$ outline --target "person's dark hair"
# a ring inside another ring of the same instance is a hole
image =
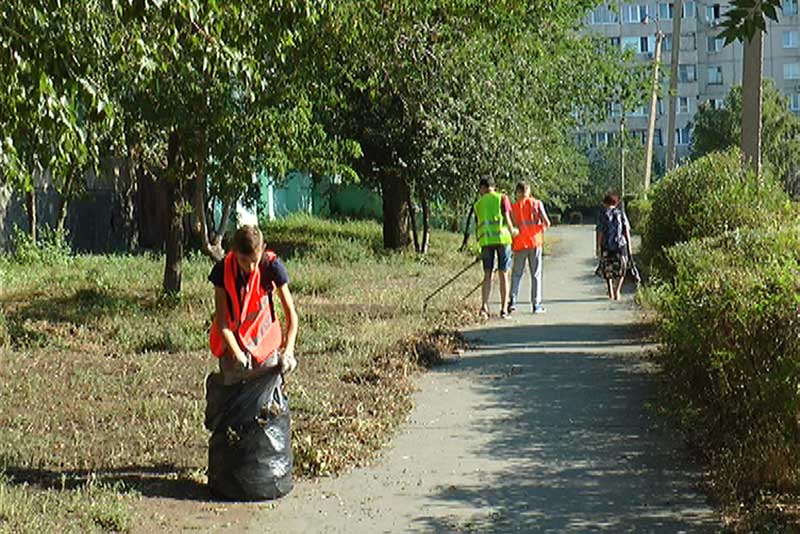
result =
[[[233,243],[232,241],[233,250],[242,254],[253,254],[260,249],[263,243],[263,236],[259,228],[254,225],[245,225],[238,228],[233,237]]]
[[[518,194],[525,193],[529,188],[528,184],[524,182],[518,182],[516,185],[515,189],[515,193]]]
[[[496,186],[493,178],[489,177],[485,177],[480,179],[479,183],[479,187],[491,188]]]
[[[619,202],[619,195],[615,193],[611,192],[610,192],[604,197],[603,202],[604,205],[613,206],[618,204]]]

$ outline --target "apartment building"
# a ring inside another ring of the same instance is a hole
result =
[[[604,36],[614,45],[633,50],[641,61],[652,62],[655,54],[656,31],[664,33],[661,62],[666,74],[670,72],[672,47],[680,46],[677,120],[676,125],[676,155],[679,160],[688,156],[692,138],[691,126],[693,117],[702,103],[718,108],[733,85],[741,85],[743,47],[739,42],[724,47],[724,40],[717,38],[721,24],[730,2],[688,1],[683,2],[683,16],[680,39],[672,35],[674,4],[669,2],[630,2],[617,0],[596,8],[586,17],[586,31]],[[791,110],[800,115],[800,0],[783,0],[778,22],[769,21],[764,46],[764,76],[772,79],[787,96]],[[611,104],[609,120],[580,134],[580,138],[591,146],[597,146],[613,138],[619,131],[620,110],[618,105]],[[654,156],[663,162],[667,139],[668,105],[667,100],[658,102],[654,146]],[[625,110],[626,129],[644,140],[646,136],[648,109],[647,105],[635,110]],[[668,95],[669,79],[664,75],[661,95]]]

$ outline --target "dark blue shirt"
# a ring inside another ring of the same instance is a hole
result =
[[[279,287],[290,282],[288,272],[283,262],[277,256],[271,263],[264,256],[259,266],[261,273],[260,282],[262,287],[267,293],[273,317],[274,317],[274,309],[272,292],[274,287]],[[225,262],[224,259],[215,264],[210,273],[208,279],[213,285],[224,289],[224,266]],[[240,303],[244,302],[246,284],[249,276],[239,269],[236,281],[236,290],[239,295]],[[229,313],[233,313],[232,303],[228,294],[226,293],[229,309]]]

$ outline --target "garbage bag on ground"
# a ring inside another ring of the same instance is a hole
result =
[[[293,488],[291,439],[289,403],[281,388],[283,379],[277,370],[249,381],[225,386],[220,373],[211,373],[206,380],[206,400],[205,427],[212,432],[209,442],[208,482],[214,496],[230,500],[265,500],[279,498],[289,493]]]

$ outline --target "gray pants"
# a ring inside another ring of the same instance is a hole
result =
[[[511,290],[511,302],[516,304],[520,284],[525,268],[525,264],[528,264],[532,279],[531,282],[531,303],[535,306],[540,306],[542,302],[542,248],[538,247],[533,249],[527,249],[513,252],[513,266]]]

